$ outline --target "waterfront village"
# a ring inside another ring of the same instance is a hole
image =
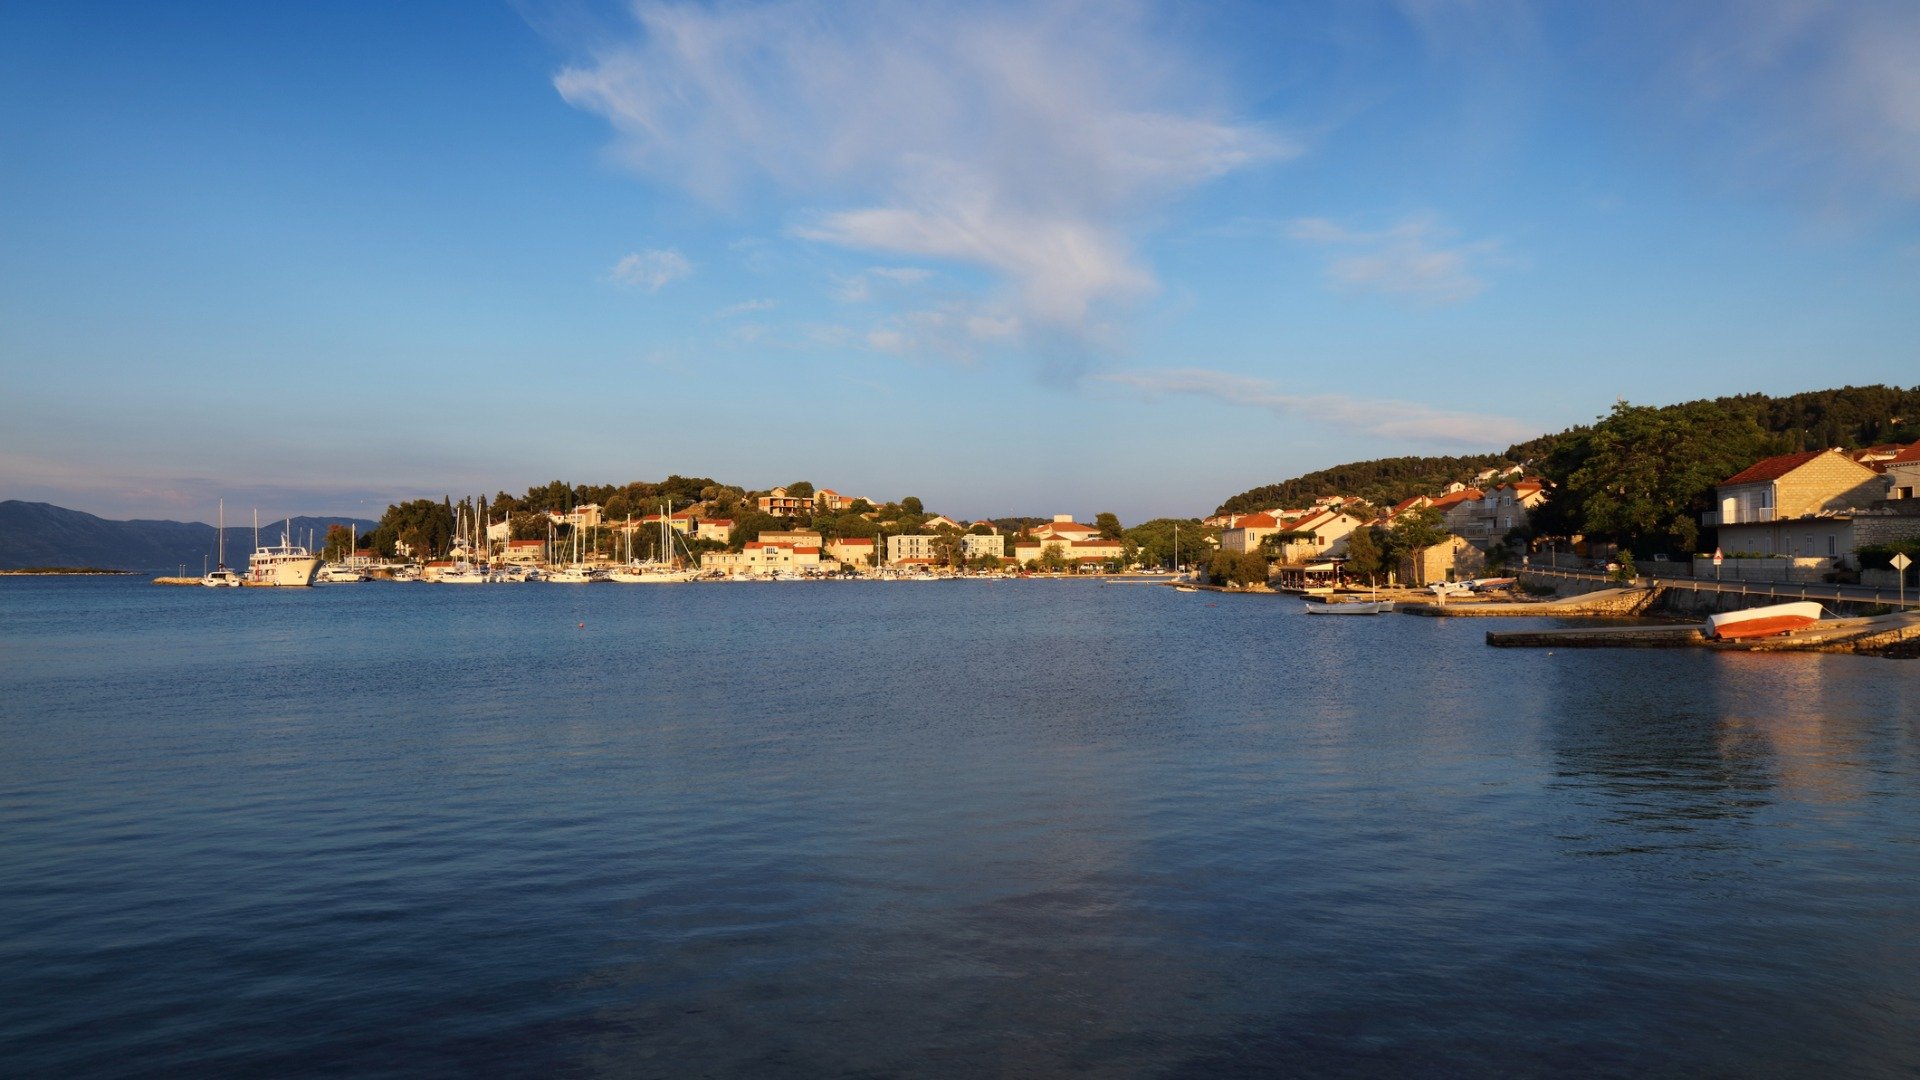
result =
[[[800,482],[758,493],[675,477],[659,485],[629,485],[595,501],[571,502],[580,490],[557,483],[520,497],[416,503],[391,508],[379,534],[358,538],[329,534],[323,575],[416,577],[422,580],[729,580],[867,576],[892,579],[972,576],[1176,573],[1231,588],[1312,591],[1342,585],[1431,585],[1510,573],[1526,566],[1618,567],[1630,554],[1580,536],[1536,536],[1532,520],[1554,497],[1553,485],[1521,464],[1507,464],[1384,507],[1350,495],[1326,495],[1306,505],[1222,513],[1203,519],[1160,519],[1127,529],[1110,513],[1082,523],[1072,515],[963,521],[927,511],[916,498],[879,502]],[[1718,540],[1712,552],[1657,557],[1671,573],[1757,581],[1845,581],[1893,587],[1898,572],[1870,557],[1920,540],[1920,442],[1774,455],[1753,462],[1714,486],[1713,508],[1698,517]]]

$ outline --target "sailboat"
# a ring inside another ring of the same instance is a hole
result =
[[[671,524],[671,500],[663,505],[659,527],[658,547],[655,560],[650,563],[640,563],[633,560],[631,517],[627,531],[628,560],[625,565],[610,572],[608,576],[611,581],[630,584],[667,584],[688,582],[694,578],[694,571],[675,567],[671,558],[674,541],[674,531]]]
[[[485,570],[484,562],[476,565],[471,559],[472,549],[462,522],[467,519],[464,504],[456,510],[456,558],[452,568],[441,573],[436,580],[444,584],[476,584],[487,583],[490,579]]]
[[[583,584],[607,581],[606,572],[585,562],[580,526],[577,520],[570,525],[571,539],[573,547],[573,561],[566,566],[551,571],[545,578],[547,582],[566,584]]]
[[[218,538],[217,567],[202,577],[201,584],[207,587],[241,587],[244,583],[244,578],[240,573],[228,567],[224,561],[224,499],[219,501],[217,534]]]

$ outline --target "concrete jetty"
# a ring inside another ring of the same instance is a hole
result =
[[[1643,614],[1653,605],[1657,595],[1655,590],[1638,586],[1597,590],[1568,597],[1534,602],[1492,602],[1464,599],[1441,602],[1417,602],[1397,604],[1396,610],[1409,614],[1450,617],[1581,616],[1631,617]]]
[[[1505,631],[1489,631],[1486,636],[1487,645],[1499,647],[1572,648],[1667,648],[1707,644],[1700,624],[1587,627]]]
[[[1707,639],[1700,624],[1561,628],[1487,632],[1486,644],[1496,647],[1567,648],[1651,648],[1701,646],[1723,651],[1764,652],[1792,651],[1865,654],[1885,656],[1920,656],[1920,613],[1908,612],[1858,618],[1825,620],[1799,630],[1768,638],[1724,642]]]

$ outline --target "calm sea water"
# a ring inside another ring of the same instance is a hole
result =
[[[160,589],[138,580],[0,580],[0,1071],[8,1075],[1115,1076],[1912,1076],[1920,1065],[1920,664],[1843,657],[1487,649],[1482,620],[1304,618],[1297,602],[1058,582],[625,587],[364,585],[288,591]]]

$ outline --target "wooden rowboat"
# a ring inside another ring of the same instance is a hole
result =
[[[1800,601],[1754,608],[1712,615],[1708,621],[1708,636],[1718,640],[1738,640],[1779,635],[1811,625],[1819,621],[1823,609],[1817,601]]]

